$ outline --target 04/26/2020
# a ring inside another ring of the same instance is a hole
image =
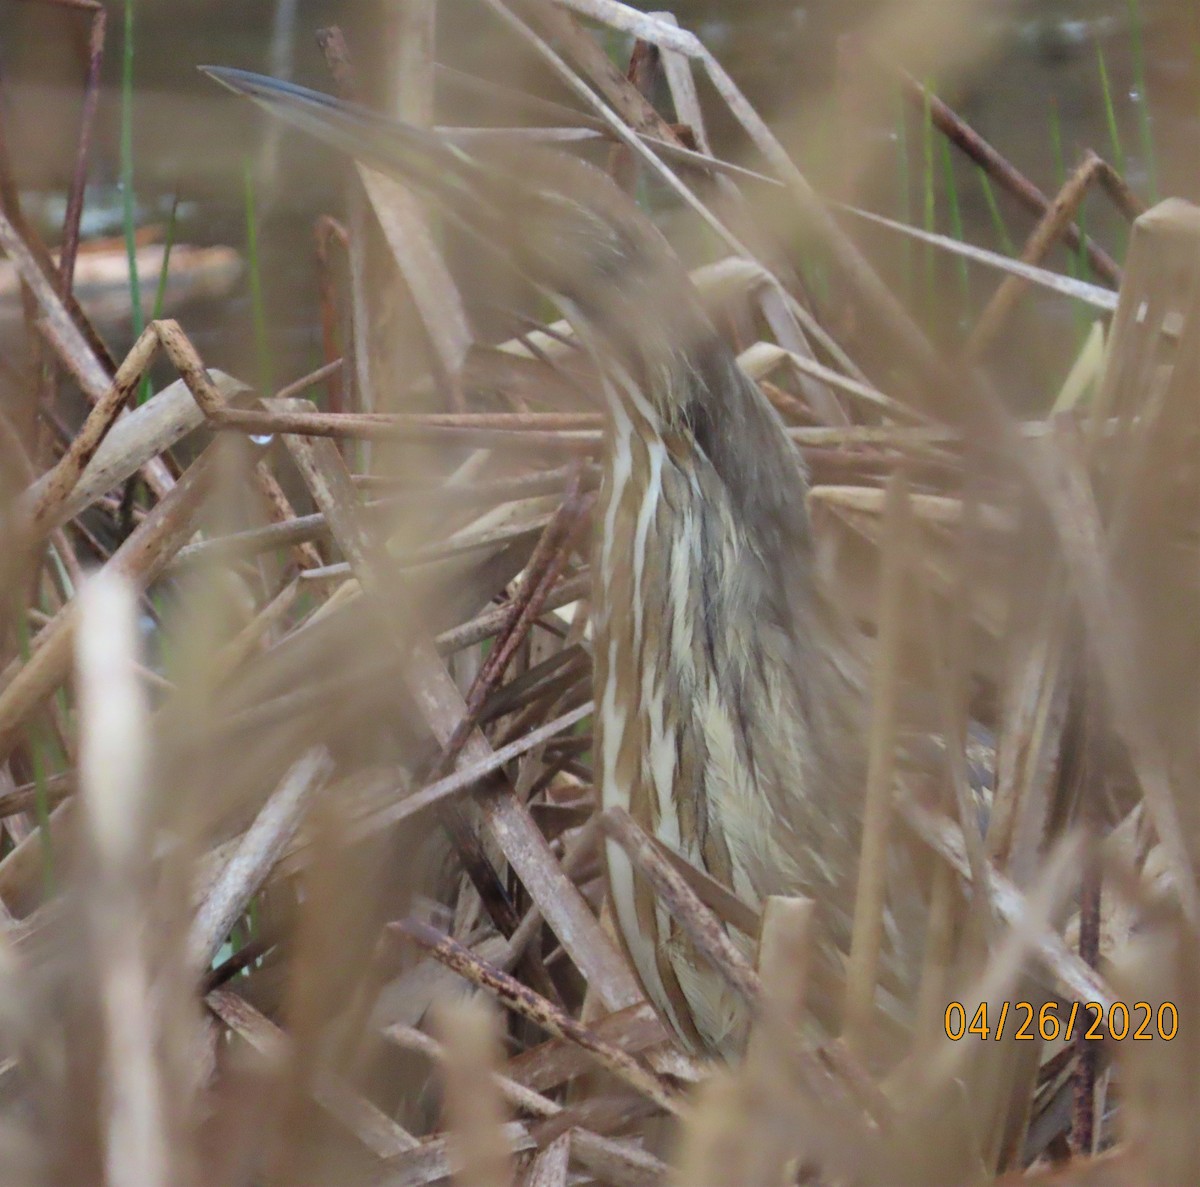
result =
[[[946,1006],[944,1018],[945,1035],[954,1042],[967,1037],[999,1040],[1007,1034],[1018,1040],[1042,1039],[1052,1041],[1061,1037],[1068,1041],[1078,1036],[1086,1040],[1126,1040],[1173,1039],[1178,1031],[1178,1009],[1172,1002],[1164,1002],[1156,1008],[1145,1001],[1128,1004],[1117,1000],[1106,1007],[1100,1002],[1059,1002],[1051,1000],[1038,1004],[1027,1001],[980,1003],[971,1014],[963,1003],[954,1000]]]

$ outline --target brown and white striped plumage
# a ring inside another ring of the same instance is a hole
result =
[[[605,386],[609,425],[594,563],[595,754],[603,805],[625,807],[646,830],[755,907],[770,894],[804,894],[819,901],[826,967],[836,971],[849,940],[865,776],[865,702],[863,665],[856,632],[824,590],[814,560],[803,465],[777,414],[712,325],[681,263],[655,228],[605,178],[578,162],[557,158],[538,178],[553,175],[552,201],[540,192],[525,266],[555,291],[595,355]],[[744,1044],[747,1012],[636,877],[622,849],[610,841],[606,852],[611,904],[620,933],[647,994],[680,1037],[694,1050],[734,1055]],[[828,1026],[837,1025],[829,1002],[817,1015]]]
[[[467,153],[439,138],[293,85],[229,69],[213,75],[303,129],[437,197],[440,209],[507,249],[520,270],[558,300],[593,353],[607,393],[609,432],[594,568],[595,751],[603,803],[626,807],[646,830],[754,905],[770,894],[807,894],[823,905],[827,953],[846,946],[854,885],[864,768],[863,680],[853,633],[823,591],[815,569],[802,465],[778,417],[709,321],[682,265],[657,230],[604,174],[563,154],[533,150]],[[607,855],[612,907],[621,936],[649,997],[684,1041],[697,1050],[734,1054],[744,1042],[745,1013],[631,871],[623,851],[610,844]]]
[[[659,342],[657,401],[620,365],[607,367],[611,421],[595,561],[596,760],[603,804],[625,806],[645,829],[755,906],[768,894],[807,894],[821,901],[829,944],[844,947],[853,895],[863,777],[862,677],[851,634],[820,588],[814,565],[800,461],[774,412],[705,320],[690,292],[682,295],[696,320],[694,336],[674,347]],[[607,854],[612,908],[626,947],[650,998],[691,1048],[729,1054],[739,1051],[745,1039],[745,1007],[699,957],[645,885],[635,879],[623,850],[610,843]]]

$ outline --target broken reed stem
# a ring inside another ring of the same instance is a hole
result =
[[[669,1114],[679,1116],[682,1106],[678,1098],[651,1072],[623,1051],[598,1038],[589,1028],[509,975],[489,965],[456,941],[415,918],[389,924],[389,931],[414,943],[472,983],[492,993],[503,1005],[526,1018],[556,1037],[574,1043],[589,1054],[602,1069],[610,1072]]]
[[[103,5],[96,0],[75,0],[75,6],[90,14],[90,25],[88,43],[88,63],[83,92],[83,100],[74,166],[67,198],[59,265],[61,278],[61,291],[68,294],[72,290],[87,180],[88,164],[100,94],[102,65],[106,31],[107,14]]]
[[[144,589],[160,575],[183,542],[193,533],[193,516],[209,488],[215,470],[211,447],[187,470],[166,497],[159,502],[107,562],[105,568],[125,576]],[[0,673],[0,755],[7,755],[20,739],[27,718],[57,689],[68,673],[78,607],[70,601],[37,636],[27,662],[13,661]]]
[[[509,618],[497,637],[495,646],[481,667],[466,696],[466,713],[443,749],[435,769],[440,775],[452,767],[468,736],[477,723],[484,702],[500,681],[517,650],[542,612],[547,597],[557,582],[569,557],[572,544],[594,501],[594,496],[580,494],[580,474],[577,468],[571,476],[564,501],[539,540],[525,573],[521,588],[509,608]]]
[[[464,445],[524,448],[546,446],[588,452],[602,444],[599,430],[558,431],[516,427],[502,428],[478,427],[463,419],[448,423],[395,415],[352,413],[337,414],[312,411],[261,411],[222,408],[206,411],[213,429],[239,431],[255,435],[283,434],[311,437],[356,438],[364,440],[430,442],[453,440]]]
[[[1037,956],[1055,978],[1056,982],[1065,993],[1080,1000],[1099,1002],[1106,1011],[1116,999],[1110,987],[1074,953],[1070,951],[1057,933],[1048,928],[1036,939]],[[899,806],[905,826],[951,867],[967,887],[971,887],[971,877],[961,834],[956,825],[943,815],[934,813],[924,807],[905,789],[899,799]],[[1017,926],[1024,916],[1027,898],[989,862],[987,872],[991,887],[990,892],[997,914],[1010,926]]]
[[[83,425],[55,466],[37,483],[36,494],[27,510],[28,530],[32,538],[37,539],[54,525],[57,512],[70,496],[83,473],[147,370],[157,347],[157,338],[151,330],[142,333],[119,368],[108,391],[94,404]]]
[[[619,844],[635,867],[652,885],[656,894],[683,928],[702,955],[736,993],[757,1012],[763,1001],[762,984],[757,974],[730,939],[724,928],[687,885],[682,875],[662,856],[652,840],[622,808],[609,808],[601,818],[605,833]]]
[[[542,425],[587,424],[584,414],[487,414],[455,416],[298,412],[279,414],[226,407],[208,418],[213,429],[239,431],[254,435],[289,434],[311,437],[358,438],[367,440],[424,441],[488,448],[549,448],[584,454],[595,452],[603,445],[601,430],[582,427],[546,428]],[[956,431],[908,408],[901,415],[922,422],[916,425],[787,426],[788,436],[802,446],[911,441],[932,444],[957,440]],[[899,410],[899,402],[845,379],[839,385],[878,403],[883,401],[888,411]],[[796,368],[821,375],[832,383],[828,369],[799,358],[788,359]],[[772,348],[780,358],[786,353]],[[505,422],[511,427],[496,427]]]
[[[348,371],[339,340],[342,330],[342,317],[338,306],[332,252],[335,243],[345,257],[349,251],[349,237],[346,228],[331,216],[324,214],[317,217],[314,232],[320,321],[322,336],[322,351],[327,363],[321,368],[326,384],[326,411],[337,414],[346,411],[344,384]]]
[[[1074,221],[1089,188],[1100,175],[1104,162],[1089,149],[1077,168],[1063,185],[1025,243],[1019,258],[1021,262],[1033,265],[1041,263],[1057,240],[1065,235],[1067,228],[1075,225]],[[973,328],[963,351],[964,362],[971,363],[980,359],[997,339],[1022,295],[1031,283],[1023,277],[1008,274],[998,287]]]
[[[447,654],[479,642],[497,633],[507,620],[508,610],[504,608],[485,612],[459,627],[442,632],[436,641],[440,653]],[[592,588],[591,573],[582,573],[558,584],[546,597],[542,605],[542,612],[555,610],[588,596]]]
[[[1051,200],[988,142],[954,112],[942,99],[928,91],[921,82],[898,67],[889,65],[900,80],[902,91],[917,110],[927,110],[935,127],[980,167],[1000,186],[1036,217],[1042,218],[1051,208]],[[1121,272],[1115,261],[1090,237],[1084,237],[1073,223],[1064,230],[1064,237],[1069,247],[1076,250],[1085,245],[1089,262],[1098,275],[1114,285],[1120,284]]]
[[[1093,1154],[1098,1130],[1095,1105],[1095,1095],[1099,1054],[1095,1043],[1086,1041],[1086,1031],[1081,1031],[1077,1044],[1077,1061],[1073,1076],[1073,1103],[1070,1139],[1076,1153],[1087,1156]],[[1094,969],[1099,963],[1100,955],[1102,880],[1101,864],[1096,853],[1089,853],[1085,856],[1080,890],[1079,935],[1079,952],[1081,959]],[[1085,754],[1081,777],[1096,777],[1093,760]],[[1084,724],[1085,747],[1094,744],[1089,726]],[[1085,786],[1081,789],[1084,796],[1094,794],[1095,788]],[[1085,720],[1090,714],[1085,707]]]
[[[1097,179],[1122,215],[1131,223],[1147,211],[1147,206],[1135,193],[1118,170],[1106,160],[1101,159],[1097,172]]]

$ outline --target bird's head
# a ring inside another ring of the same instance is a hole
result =
[[[381,116],[363,107],[290,83],[237,69],[204,67],[206,73],[233,91],[251,98],[268,112],[420,193],[445,215],[505,255],[533,283],[556,299],[570,318],[592,330],[605,350],[637,375],[687,351],[707,326],[684,268],[653,224],[602,171],[570,155],[525,143],[498,142],[465,148],[446,136]]]

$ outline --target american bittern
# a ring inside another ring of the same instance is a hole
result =
[[[770,894],[807,894],[825,906],[829,949],[846,946],[855,880],[864,767],[863,677],[855,635],[819,581],[805,502],[807,486],[802,463],[779,417],[711,323],[683,266],[657,229],[601,171],[567,155],[543,150],[464,150],[442,138],[291,84],[224,68],[209,73],[273,113],[437,200],[440,210],[506,249],[522,272],[557,301],[597,360],[606,392],[608,433],[594,566],[595,750],[604,805],[621,805],[662,842],[754,905]],[[673,1029],[695,1050],[735,1053],[745,1040],[746,1010],[702,960],[611,843],[606,854],[611,900],[619,931],[646,992]]]

